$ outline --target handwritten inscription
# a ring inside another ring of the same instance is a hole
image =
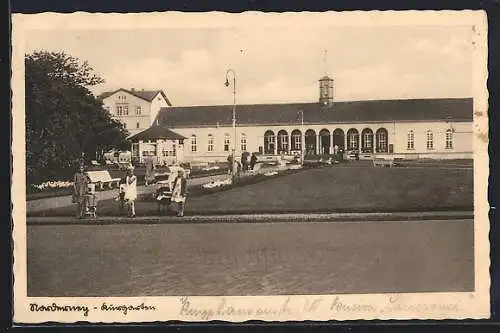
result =
[[[364,312],[376,312],[377,308],[373,304],[369,304],[351,303],[342,302],[339,297],[335,297],[330,306],[330,310],[337,312],[345,312],[349,313]]]
[[[89,313],[89,309],[88,306],[72,305],[60,305],[56,303],[48,304],[43,304],[31,303],[29,306],[31,312],[80,312],[84,315],[83,316],[87,317]]]
[[[230,303],[226,298],[221,298],[216,307],[212,307],[204,308],[193,305],[189,297],[181,297],[180,302],[181,306],[180,313],[181,316],[187,316],[198,319],[206,320],[210,320],[216,317],[220,318],[240,316],[245,317],[279,316],[286,314],[291,314],[291,309],[289,308],[290,298],[287,298],[284,303],[277,307],[259,307],[255,308],[249,307],[240,307]]]
[[[121,312],[124,314],[122,315],[127,315],[129,311],[149,311],[156,310],[155,306],[144,305],[146,304],[142,303],[139,305],[123,305],[125,304],[119,305],[109,304],[103,303],[101,306],[101,311],[116,311]]]
[[[228,297],[217,297],[214,302],[202,303],[188,296],[184,296],[179,299],[179,315],[184,318],[205,321],[239,318],[243,320],[265,318],[274,318],[279,319],[284,317],[289,318],[302,313],[312,317],[316,314],[329,319],[334,319],[341,314],[349,314],[361,319],[365,315],[381,315],[386,316],[406,313],[425,314],[458,312],[460,308],[459,303],[408,303],[404,298],[392,295],[387,297],[385,302],[379,302],[375,304],[356,302],[351,298],[339,296],[332,297],[316,297],[290,296],[272,304],[247,305],[248,303],[235,300]],[[54,302],[49,304],[29,303],[30,312],[79,313],[84,317],[88,317],[91,312],[113,312],[120,313],[124,316],[134,313],[153,311],[157,311],[157,306],[144,304],[116,304],[103,302],[98,306],[60,304]]]
[[[339,296],[333,298],[309,297],[311,298],[297,297],[289,297],[282,303],[278,303],[273,307],[258,306],[258,307],[236,305],[226,298],[221,298],[214,304],[202,306],[189,297],[185,296],[180,298],[180,316],[203,320],[221,319],[233,317],[253,318],[257,319],[264,316],[279,318],[283,315],[296,315],[302,313],[306,313],[310,315],[318,314],[325,315],[332,319],[341,314],[350,314],[362,318],[363,315],[392,314],[411,312],[418,314],[440,311],[455,312],[459,310],[458,303],[442,304],[429,304],[425,303],[419,304],[412,304],[407,303],[402,299],[396,296],[388,296],[385,302],[380,302],[376,304],[348,301]]]
[[[63,305],[55,303],[47,304],[30,303],[29,308],[30,312],[73,312],[82,313],[84,317],[88,317],[89,313],[92,310],[86,305]],[[94,311],[110,311],[121,312],[123,315],[127,315],[131,311],[139,312],[140,311],[155,311],[157,307],[142,303],[138,305],[126,304],[119,304],[121,305],[102,303],[100,307],[95,306],[91,309]]]

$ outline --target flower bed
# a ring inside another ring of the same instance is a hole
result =
[[[277,171],[270,171],[263,173],[250,173],[242,174],[233,185],[231,179],[212,181],[208,183],[198,186],[193,187],[189,189],[189,196],[195,196],[223,191],[233,188],[254,184],[268,179],[291,174],[299,171],[302,169],[299,165],[296,165],[288,167],[290,168]]]

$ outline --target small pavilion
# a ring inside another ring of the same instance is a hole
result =
[[[163,165],[170,165],[183,162],[184,140],[187,138],[163,126],[155,124],[147,129],[128,138],[132,145],[132,158],[137,160],[141,163],[143,163],[147,157],[152,157],[156,164]]]

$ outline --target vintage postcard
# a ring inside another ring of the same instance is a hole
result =
[[[274,321],[382,319],[443,319],[490,318],[488,166],[487,18],[483,11],[441,11],[281,13],[189,13],[97,14],[93,13],[13,15],[13,161],[14,323],[77,322],[228,321]]]

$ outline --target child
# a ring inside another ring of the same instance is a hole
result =
[[[116,201],[119,201],[119,209],[120,213],[123,213],[125,209],[125,192],[127,187],[126,182],[126,176],[125,176],[121,178],[119,184],[119,194],[117,198],[116,197]]]

